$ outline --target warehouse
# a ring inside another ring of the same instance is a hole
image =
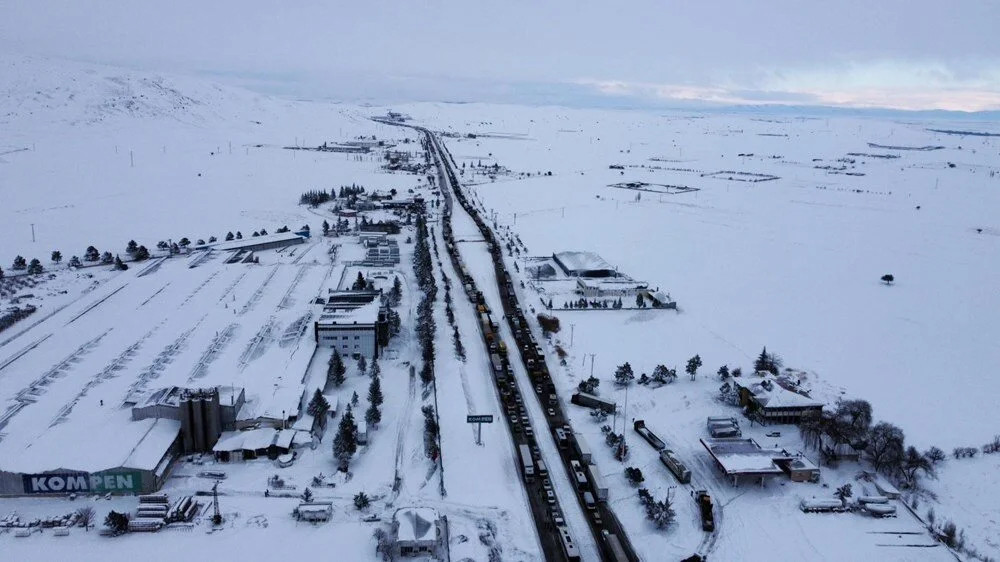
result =
[[[291,232],[281,233],[251,237],[206,245],[200,247],[210,247],[213,249],[221,251],[258,251],[282,248],[304,243],[305,239],[302,235]]]
[[[553,259],[563,271],[565,275],[572,277],[585,277],[594,278],[613,277],[617,276],[616,269],[594,252],[565,251],[553,254]]]
[[[88,494],[137,494],[154,492],[163,485],[169,470],[181,449],[180,423],[174,420],[154,419],[131,422],[127,411],[115,410],[110,418],[99,418],[80,424],[62,424],[48,430],[27,446],[16,451],[11,447],[18,447],[13,440],[5,441],[0,454],[0,496]],[[94,439],[94,435],[105,435],[104,439]]]
[[[224,432],[212,449],[217,461],[224,462],[250,460],[260,458],[277,459],[279,455],[287,454],[295,444],[297,431],[292,429],[257,428],[252,430]]]

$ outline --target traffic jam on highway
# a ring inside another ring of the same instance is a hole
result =
[[[535,339],[517,297],[512,279],[504,263],[502,248],[492,231],[462,192],[447,151],[430,131],[418,127],[425,135],[427,148],[438,161],[442,194],[445,200],[442,229],[449,255],[466,293],[477,312],[481,334],[489,352],[492,377],[498,391],[507,423],[519,454],[524,485],[547,560],[581,560],[580,550],[567,525],[539,447],[523,397],[516,382],[511,364],[512,355],[519,355],[551,433],[558,447],[558,452],[597,545],[602,549],[602,559],[618,562],[639,561],[616,517],[607,504],[608,491],[591,459],[589,447],[573,430],[564,414],[547,366],[544,352]],[[503,311],[491,310],[461,258],[455,242],[451,223],[452,195],[475,222],[491,255]],[[497,311],[507,320],[517,348],[512,350],[502,339],[499,326],[493,318]]]

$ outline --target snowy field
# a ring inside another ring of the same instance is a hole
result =
[[[902,426],[910,443],[920,448],[982,445],[1000,430],[992,399],[1000,386],[990,374],[1000,365],[1000,327],[993,311],[1000,309],[1000,225],[995,221],[1000,198],[996,139],[931,133],[928,128],[996,131],[995,123],[946,124],[846,118],[777,118],[749,115],[650,114],[500,106],[423,104],[402,108],[421,123],[456,136],[445,141],[459,166],[497,163],[512,172],[492,179],[470,171],[471,190],[503,229],[518,235],[534,257],[565,250],[594,250],[624,273],[671,294],[680,311],[555,311],[562,321],[561,343],[570,353],[561,386],[564,398],[589,371],[592,353],[604,393],[623,403],[623,394],[612,387],[613,368],[629,360],[638,375],[662,363],[680,370],[696,352],[704,359],[700,382],[683,381],[660,390],[635,389],[628,417],[643,417],[669,431],[678,409],[693,408],[692,420],[712,413],[716,369],[723,364],[748,370],[763,345],[782,356],[786,366],[804,371],[815,396],[832,403],[840,396],[869,399],[876,418]],[[987,471],[957,469],[962,461],[949,461],[929,487],[941,489],[937,515],[955,520],[978,546],[990,535],[975,518],[1000,519],[996,505],[982,506],[980,499],[1000,496]],[[773,534],[774,540],[809,560],[821,555],[782,529],[799,523],[817,545],[837,534],[794,511],[765,524],[754,520],[758,506],[742,498],[725,512],[731,527],[744,511],[741,528]],[[642,515],[609,452],[600,464],[609,481],[618,482],[619,513]],[[704,434],[693,420],[689,432],[678,431],[676,446],[703,460],[708,457],[696,440]],[[621,182],[640,182],[697,189],[663,193],[615,188]],[[734,555],[746,544],[724,531],[717,552]],[[648,557],[675,540],[669,533],[660,540],[638,541]],[[576,424],[600,440],[599,428],[578,408]],[[871,547],[871,557],[914,556],[910,551]],[[776,506],[793,511],[789,493],[764,490],[780,497]],[[979,473],[976,494],[963,490],[970,471]],[[522,302],[540,304],[548,295],[530,289]],[[869,533],[868,522],[852,521],[844,532]],[[851,480],[847,473],[828,475],[830,486]],[[896,277],[891,287],[878,280],[888,272]],[[720,491],[725,499],[743,490]]]
[[[574,110],[490,105],[417,104],[397,108],[432,129],[455,133],[445,141],[470,187],[501,228],[519,236],[534,257],[565,250],[595,251],[622,272],[672,295],[679,311],[569,311],[553,300],[564,329],[546,349],[563,408],[591,444],[616,512],[643,560],[671,560],[706,551],[713,559],[948,560],[903,506],[897,519],[876,520],[855,514],[803,514],[796,506],[801,498],[828,497],[858,471],[850,462],[824,471],[821,485],[774,481],[764,488],[723,482],[700,443],[705,416],[728,411],[715,400],[719,365],[748,369],[764,344],[805,375],[814,395],[832,403],[841,396],[871,400],[876,418],[893,422],[920,448],[980,445],[1000,431],[991,399],[999,390],[1000,332],[994,312],[1000,309],[999,141],[927,131],[934,129],[997,130],[994,124]],[[8,276],[14,255],[39,258],[54,275],[17,291],[40,310],[0,335],[0,468],[53,469],[52,463],[99,468],[112,462],[150,462],[151,451],[126,449],[155,424],[129,421],[122,404],[136,392],[171,385],[245,385],[249,404],[259,415],[278,415],[324,384],[329,351],[317,350],[311,332],[287,331],[320,312],[311,299],[354,278],[363,251],[353,238],[318,238],[290,250],[260,252],[260,265],[225,264],[219,251],[194,267],[188,258],[155,259],[120,273],[101,266],[70,271],[64,263],[90,245],[122,255],[130,238],[153,249],[157,241],[310,225],[315,234],[333,212],[296,205],[301,192],[353,184],[430,195],[417,175],[385,172],[378,152],[362,155],[284,150],[367,136],[398,143],[417,134],[370,121],[388,109],[277,99],[181,78],[163,78],[110,68],[4,56],[0,74],[0,264]],[[14,560],[58,560],[88,552],[107,560],[175,558],[178,546],[269,559],[293,551],[334,552],[344,560],[375,560],[372,513],[386,526],[395,507],[428,504],[449,517],[452,560],[542,560],[506,423],[486,424],[479,446],[466,414],[501,413],[471,307],[454,285],[455,317],[468,357],[456,360],[442,301],[436,303],[437,399],[442,426],[443,473],[424,456],[421,406],[435,403],[434,392],[409,374],[421,355],[412,334],[419,293],[410,267],[412,227],[398,236],[403,262],[378,283],[403,280],[402,331],[380,361],[385,397],[382,422],[352,464],[352,476],[334,475],[333,430],[353,391],[362,396],[353,413],[364,415],[368,382],[348,360],[347,383],[333,390],[341,407],[315,448],[305,446],[291,468],[268,462],[177,464],[163,488],[171,497],[210,489],[204,470],[225,470],[221,501],[227,524],[213,533],[204,513],[192,528],[109,540],[77,529],[68,538],[0,532],[0,551]],[[956,521],[978,549],[996,557],[1000,488],[993,478],[997,456],[944,462],[937,479],[924,482],[939,498],[915,509]],[[661,363],[679,369],[697,352],[705,362],[698,378],[655,389],[632,386],[625,431],[633,453],[625,465],[614,460],[588,411],[567,403],[572,388],[594,368],[602,394],[624,405],[624,392],[611,383],[614,367],[629,360],[638,375]],[[690,464],[694,485],[709,489],[717,505],[720,533],[701,532],[693,502],[630,427],[631,418],[642,418]],[[0,499],[0,518],[16,511],[23,519],[63,514],[92,501],[101,518],[108,509],[135,510],[136,498]],[[317,526],[293,522],[295,499],[263,495],[275,472],[299,493],[322,473],[334,486],[313,487],[316,498],[334,502],[333,522]],[[665,532],[652,528],[623,472],[624,466],[639,466],[654,497],[675,494],[678,521]],[[487,253],[472,240],[460,246],[491,302],[497,300]],[[803,449],[795,427],[748,428],[761,444]],[[585,535],[584,517],[560,477],[553,482],[574,535]],[[540,306],[547,286],[526,280],[520,302]],[[367,513],[355,510],[351,498],[362,490],[374,499]],[[457,212],[456,236],[473,237],[473,223]],[[432,216],[445,274],[457,281]],[[559,366],[554,344],[567,350],[566,366]],[[63,252],[63,265],[48,262],[53,249]],[[892,287],[878,281],[886,272],[896,276]],[[587,560],[596,549],[581,537]]]

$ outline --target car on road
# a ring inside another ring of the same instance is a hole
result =
[[[546,478],[542,481],[543,489],[547,491],[552,490],[552,486],[550,480]]]
[[[545,492],[545,496],[546,500],[549,505],[555,505],[556,501],[556,498],[553,490],[546,490]]]
[[[548,408],[546,411],[548,416],[551,417],[555,417],[556,413],[554,409],[555,408]]]

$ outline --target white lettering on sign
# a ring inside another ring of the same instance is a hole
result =
[[[32,491],[43,492],[49,490],[45,484],[45,477],[32,477],[30,481],[31,481],[31,487]]]

